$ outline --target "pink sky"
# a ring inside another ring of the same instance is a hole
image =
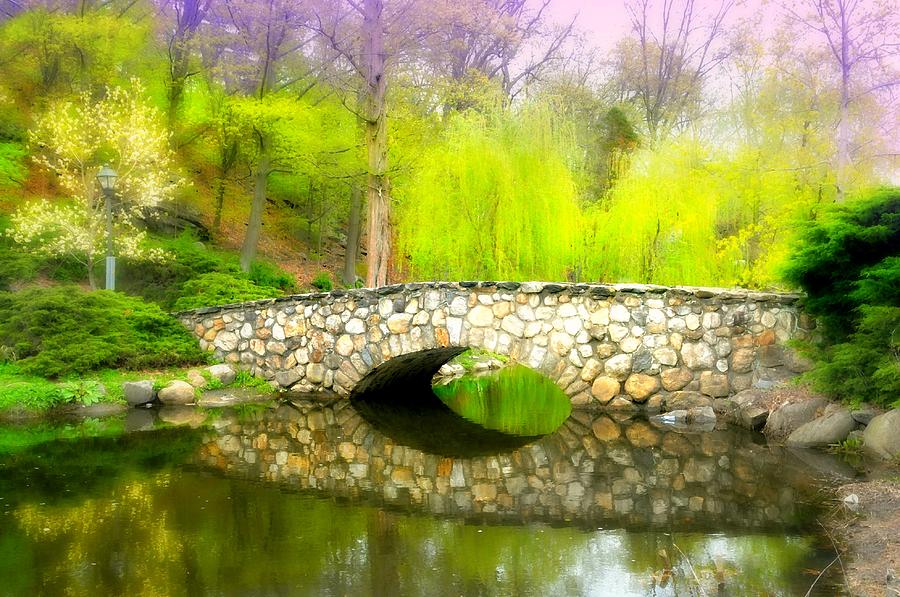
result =
[[[630,15],[626,7],[626,0],[553,0],[548,10],[555,21],[567,23],[577,14],[576,27],[592,35],[595,45],[602,49],[611,49],[618,40],[631,33]],[[770,0],[739,0],[729,12],[728,22],[733,22],[751,17],[763,11],[767,11],[771,14],[778,10]],[[695,8],[702,13],[714,13],[721,4],[721,0],[695,0]],[[762,19],[767,32],[772,31],[781,17]],[[656,9],[652,13],[658,13],[661,2],[654,2]]]
[[[559,22],[569,22],[577,13],[576,27],[591,34],[597,46],[606,49],[611,48],[617,40],[629,33],[631,29],[630,18],[625,6],[625,0],[556,0],[550,6],[551,15]]]

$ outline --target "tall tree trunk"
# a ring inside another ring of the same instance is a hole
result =
[[[184,99],[184,90],[188,79],[191,75],[190,70],[191,50],[189,46],[210,8],[211,0],[184,0],[174,24],[175,29],[168,45],[169,67],[169,79],[167,93],[168,104],[167,109],[167,117],[170,130],[174,134],[177,130],[179,112]]]
[[[216,184],[214,219],[212,229],[213,235],[219,235],[221,231],[221,226],[224,204],[227,179],[236,162],[238,150],[237,142],[231,141],[225,141],[220,148],[219,161]]]
[[[365,58],[366,98],[366,139],[368,162],[367,186],[368,224],[367,286],[374,287],[387,284],[389,276],[389,266],[391,253],[390,194],[387,172],[387,149],[386,104],[387,82],[385,75],[385,62],[383,8],[383,0],[364,0],[363,54]]]
[[[225,175],[220,172],[216,182],[215,199],[215,205],[214,218],[212,226],[212,230],[213,236],[218,236],[221,231],[222,212],[224,207],[225,189]]]
[[[89,256],[87,260],[87,269],[88,279],[89,285],[91,290],[97,290],[96,278],[94,270],[94,266],[95,264],[93,258]]]
[[[174,137],[178,129],[178,116],[182,102],[184,86],[184,80],[172,81],[168,93],[168,98],[169,102],[167,112],[167,116],[168,128]]]
[[[846,21],[846,12],[842,10],[841,15],[841,94],[839,120],[837,133],[836,196],[837,203],[845,200],[848,187],[848,178],[851,159],[850,152],[850,138],[849,115],[850,93],[850,72],[851,66],[849,52],[848,25]]]
[[[361,190],[358,184],[354,183],[351,188],[351,200],[345,252],[343,279],[344,284],[351,287],[355,285],[356,281],[356,264],[358,257],[360,229],[361,209]]]
[[[178,133],[178,119],[184,96],[184,90],[189,66],[188,61],[189,54],[185,48],[189,37],[194,32],[179,22],[176,26],[176,30],[168,45],[169,63],[169,79],[167,83],[167,123],[174,144]],[[185,3],[185,9],[195,2],[189,1]]]
[[[240,264],[242,271],[249,272],[250,267],[256,256],[258,242],[260,236],[263,216],[266,204],[267,181],[271,166],[271,155],[268,141],[263,134],[258,133],[260,151],[258,167],[254,175],[254,191],[249,220],[244,242],[241,249]]]

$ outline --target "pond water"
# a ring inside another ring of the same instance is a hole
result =
[[[0,426],[0,595],[685,595],[803,595],[835,555],[829,541],[818,534],[818,484],[805,461],[741,429],[723,428],[704,433],[677,432],[641,419],[619,420],[604,414],[560,406],[553,388],[528,383],[524,374],[513,372],[453,381],[425,395],[413,388],[398,397],[396,409],[378,408],[384,396],[362,396],[325,403],[298,396],[290,403],[205,411],[157,409],[129,411],[127,417],[65,425]],[[841,594],[841,580],[834,565],[817,584],[813,595]],[[165,420],[189,423],[177,428]]]

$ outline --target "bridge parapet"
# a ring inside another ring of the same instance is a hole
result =
[[[434,282],[310,294],[183,312],[178,317],[218,359],[240,365],[285,387],[301,391],[330,390],[346,396],[374,368],[392,358],[434,348],[475,347],[499,353],[550,376],[578,404],[596,403],[613,407],[629,407],[640,404],[658,408],[680,391],[700,392],[712,398],[723,397],[751,387],[765,387],[802,369],[804,364],[782,345],[789,339],[806,337],[814,325],[799,310],[800,295],[689,287],[497,282]]]

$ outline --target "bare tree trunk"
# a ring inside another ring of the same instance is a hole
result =
[[[240,257],[240,264],[242,271],[249,272],[250,267],[256,256],[258,242],[261,232],[262,220],[266,204],[267,181],[271,166],[271,158],[268,140],[259,132],[259,139],[260,153],[258,166],[254,176],[254,192],[249,221]]]
[[[365,58],[366,100],[366,140],[368,160],[367,192],[368,210],[368,224],[367,287],[384,286],[388,282],[391,251],[391,237],[389,180],[387,174],[387,150],[386,103],[387,81],[385,75],[384,25],[383,20],[383,0],[364,0],[363,54]]]
[[[167,121],[169,129],[174,133],[178,124],[178,117],[182,102],[185,83],[184,78],[177,78],[173,75],[172,79],[169,83],[167,94],[168,103],[167,110]]]
[[[212,230],[213,236],[218,236],[221,231],[222,212],[224,207],[225,189],[225,181],[224,176],[221,172],[216,182],[215,201],[214,221],[213,219]]]
[[[848,187],[848,177],[851,159],[850,150],[849,106],[850,102],[850,75],[851,65],[849,53],[848,25],[846,11],[841,10],[840,15],[841,20],[840,41],[841,94],[839,120],[837,134],[836,201],[840,203],[845,200]]]
[[[97,289],[96,279],[94,269],[94,260],[90,257],[88,257],[87,264],[87,270],[89,286],[92,291]]]
[[[361,208],[361,190],[357,184],[353,184],[351,191],[351,200],[345,254],[343,280],[344,284],[351,287],[355,285],[356,281],[356,262],[358,258],[360,230]]]
[[[168,43],[169,71],[169,79],[167,93],[168,104],[167,109],[167,117],[170,130],[175,132],[179,113],[184,97],[184,90],[188,79],[191,75],[190,70],[190,59],[191,53],[189,45],[206,16],[210,8],[211,0],[183,0],[181,10],[177,12],[172,35]]]

